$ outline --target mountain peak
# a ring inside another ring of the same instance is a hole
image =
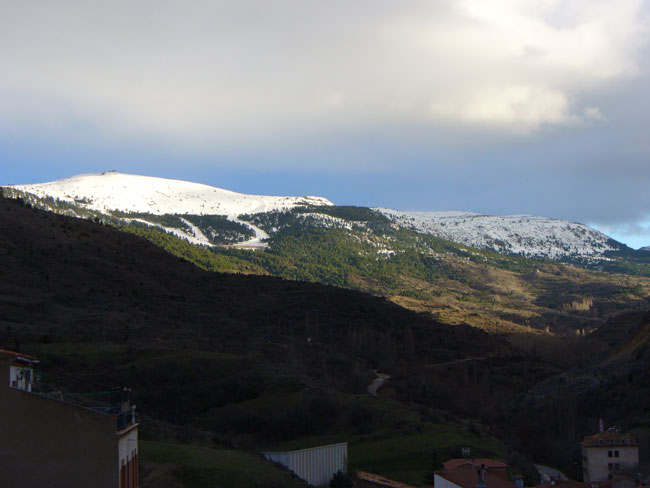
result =
[[[268,196],[243,194],[199,183],[156,177],[127,174],[113,171],[99,173],[78,175],[46,183],[23,185],[12,185],[13,188],[43,197],[49,197],[79,204],[87,208],[103,212],[114,210],[157,214],[173,214],[224,215],[232,217],[247,213],[255,213],[292,208],[301,205],[334,205],[330,201],[322,197],[310,196]]]

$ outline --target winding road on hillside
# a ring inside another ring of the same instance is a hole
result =
[[[430,368],[443,367],[470,361],[478,361],[487,359],[487,357],[470,357],[472,358],[467,358],[441,363],[432,364],[428,366]]]
[[[377,396],[377,392],[380,387],[389,379],[390,379],[390,375],[378,372],[377,370],[373,370],[373,373],[377,376],[367,387],[367,392],[372,396]],[[487,357],[472,357],[440,363],[433,364],[428,366],[430,368],[444,367],[461,363],[473,361],[478,361],[487,359]]]
[[[244,225],[250,229],[255,233],[255,237],[243,242],[235,244],[234,247],[243,248],[264,248],[269,247],[267,243],[263,241],[269,238],[269,234],[264,231],[260,228],[254,225],[247,221],[241,220],[238,218],[230,218],[231,221]]]
[[[367,388],[367,392],[372,396],[377,396],[377,391],[390,377],[390,375],[380,373],[376,370],[373,370],[373,373],[378,377],[371,382],[371,383]]]

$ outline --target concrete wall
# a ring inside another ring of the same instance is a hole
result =
[[[346,472],[347,466],[347,443],[340,443],[331,445],[323,446],[307,449],[284,452],[268,452],[263,454],[267,459],[285,466],[311,485],[316,486],[327,486],[333,475],[340,471]]]
[[[136,425],[131,425],[121,432],[118,443],[118,452],[120,471],[120,478],[121,488],[134,488],[139,485],[138,460],[138,430]],[[126,474],[121,472],[126,470]]]
[[[9,361],[0,359],[0,458],[2,466],[0,473],[2,486],[28,488],[89,488],[119,488],[118,440],[113,417],[9,387]]]
[[[435,474],[434,477],[434,484],[435,488],[461,488],[461,487],[437,474]]]
[[[609,472],[616,471],[616,468],[610,470],[609,464],[615,465],[618,464],[620,469],[625,469],[638,465],[639,461],[638,454],[638,446],[616,445],[608,445],[589,447],[582,447],[583,459],[586,459],[586,465],[583,460],[583,473],[585,483],[586,482],[604,481],[608,479]],[[609,457],[609,452],[612,452],[612,457]],[[618,458],[614,455],[618,451]]]

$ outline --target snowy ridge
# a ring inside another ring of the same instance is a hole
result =
[[[81,210],[110,215],[119,219],[157,227],[166,232],[182,237],[195,244],[210,246],[227,244],[248,248],[265,248],[270,235],[281,230],[275,227],[264,230],[255,224],[264,225],[254,219],[250,223],[242,219],[244,214],[250,215],[285,211],[304,205],[333,206],[326,198],[309,196],[299,197],[248,195],[192,182],[111,172],[80,175],[47,183],[24,185],[15,185],[8,187],[44,199],[50,198],[71,204],[69,207],[52,205],[59,212],[83,214]],[[529,215],[491,216],[469,212],[449,211],[417,212],[375,208],[399,226],[439,237],[468,246],[533,257],[604,259],[604,252],[621,249],[623,246],[605,235],[583,224]],[[315,212],[300,213],[297,217],[310,225],[349,230],[368,229],[365,223]],[[207,224],[191,223],[190,215],[223,216],[252,230],[255,236],[242,236],[237,243],[237,231],[223,226],[219,240],[214,241],[214,230]],[[176,224],[169,220],[149,218],[144,215],[127,215],[131,213],[177,216]],[[382,243],[383,254],[391,256],[391,248]]]
[[[468,212],[442,211],[402,211],[383,208],[374,208],[400,226],[439,237],[468,246],[533,257],[545,257],[553,259],[571,258],[599,258],[607,251],[619,249],[616,242],[600,232],[585,225],[562,220],[526,215],[490,216]]]
[[[244,242],[237,243],[237,247],[252,248],[266,248],[269,235],[261,229],[246,221],[239,219],[239,215],[275,211],[281,211],[304,205],[334,205],[326,198],[309,196],[295,197],[248,195],[201,184],[169,179],[125,174],[111,171],[104,173],[79,175],[47,183],[24,185],[13,185],[9,188],[29,193],[39,198],[49,197],[101,213],[110,215],[115,211],[153,214],[154,215],[176,214],[207,215],[221,215],[234,222],[242,224],[254,231],[255,236]],[[210,240],[198,227],[187,220],[181,218],[185,228],[168,227],[139,218],[120,217],[125,221],[133,221],[154,227],[183,238],[194,244],[213,246]]]
[[[295,197],[249,195],[191,182],[153,177],[125,174],[111,171],[106,173],[79,175],[47,183],[24,185],[15,185],[11,187],[42,197],[49,197],[77,204],[86,208],[106,213],[115,210],[126,212],[134,212],[149,213],[159,215],[172,214],[224,215],[233,220],[239,215],[289,209],[301,205],[334,205],[326,198],[309,196]]]

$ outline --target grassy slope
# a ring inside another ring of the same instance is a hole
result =
[[[217,448],[140,440],[139,445],[140,460],[145,463],[167,466],[171,467],[172,476],[188,488],[205,488],[217,486],[224,488],[293,488],[306,487],[306,484],[291,474],[258,456],[243,451],[216,447]]]
[[[403,479],[413,479],[428,469],[424,436],[458,425],[457,417],[440,413],[453,398],[447,392],[458,388],[458,380],[422,375],[428,364],[478,355],[480,346],[497,355],[513,353],[507,344],[473,328],[445,326],[378,297],[322,285],[287,281],[268,277],[206,273],[139,238],[91,222],[39,212],[12,202],[0,202],[0,252],[4,260],[0,273],[0,345],[38,355],[44,378],[71,399],[69,393],[104,391],[115,385],[130,385],[139,411],[150,417],[180,425],[183,431],[210,430],[218,443],[234,443],[254,450],[286,443],[322,444],[333,439],[353,439],[351,448],[363,466],[387,468],[386,475],[398,470],[383,458],[372,454],[375,443],[395,444],[389,457],[402,460],[416,449],[422,462],[409,465]],[[365,390],[375,366],[396,375],[385,390],[386,404],[367,397]],[[245,412],[249,419],[264,420],[250,433],[225,428],[237,424],[232,412]],[[142,428],[143,438],[164,440],[153,421]],[[83,385],[52,373],[81,377]],[[475,373],[487,378],[491,369],[485,366]],[[439,396],[435,407],[418,406]],[[333,403],[335,415],[319,406]],[[415,407],[404,407],[403,399],[412,398]],[[469,382],[463,388],[470,393],[474,383]],[[273,439],[279,424],[282,428],[277,440]],[[198,441],[190,435],[183,442]]]

